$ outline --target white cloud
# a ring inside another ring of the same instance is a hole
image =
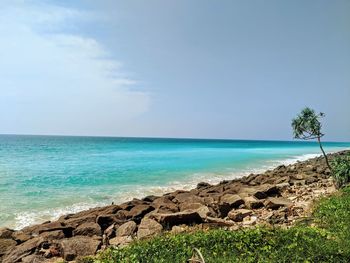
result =
[[[63,29],[67,23],[74,23],[76,19],[89,19],[88,14],[59,7],[43,5],[26,5],[19,1],[17,4],[0,10],[0,116],[0,132],[80,134],[118,134],[118,130],[128,121],[147,111],[150,103],[149,93],[142,91],[135,90],[136,81],[126,76],[122,69],[122,63],[111,58],[107,50],[95,39],[67,33]]]

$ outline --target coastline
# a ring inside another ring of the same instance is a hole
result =
[[[192,228],[225,227],[232,230],[244,227],[266,224],[289,226],[309,213],[314,200],[322,196],[332,194],[335,189],[322,157],[317,157],[309,160],[287,165],[280,165],[272,170],[268,170],[264,173],[251,174],[238,179],[222,181],[218,184],[199,183],[196,188],[187,191],[179,190],[158,196],[148,196],[141,199],[134,199],[119,205],[113,205],[91,209],[74,214],[62,216],[56,221],[41,224],[27,227],[19,231],[15,231],[4,228],[0,231],[1,237],[6,236],[11,244],[3,257],[4,262],[14,262],[33,256],[42,262],[59,256],[69,261],[79,256],[91,255],[108,246],[114,246],[125,245],[133,240],[146,238],[159,234],[164,231],[181,232]],[[340,155],[350,151],[341,151],[328,156]],[[73,251],[72,247],[82,247]]]
[[[163,195],[170,192],[174,192],[180,190],[188,191],[195,188],[199,182],[205,182],[211,184],[218,184],[224,180],[232,180],[239,179],[252,173],[263,173],[267,170],[273,169],[279,165],[290,165],[299,162],[308,161],[306,160],[321,156],[319,153],[306,153],[304,154],[298,155],[284,159],[278,160],[269,160],[270,164],[265,164],[259,167],[249,168],[249,167],[239,172],[223,173],[214,174],[212,173],[200,173],[191,175],[182,181],[173,181],[164,186],[151,186],[137,187],[137,190],[127,194],[121,194],[116,198],[108,202],[90,203],[77,203],[71,206],[64,208],[51,208],[44,211],[36,212],[23,212],[17,215],[14,222],[4,225],[4,227],[9,227],[15,230],[18,230],[35,224],[39,224],[48,221],[54,221],[66,214],[76,213],[90,209],[108,205],[111,203],[123,203],[135,198],[141,199],[145,196],[152,195]],[[330,154],[337,152],[335,151],[329,151]]]

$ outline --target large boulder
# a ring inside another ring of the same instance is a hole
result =
[[[16,246],[17,242],[12,239],[2,238],[0,238],[0,257],[5,254]]]
[[[264,205],[262,201],[258,199],[253,196],[246,196],[248,197],[244,197],[243,199],[246,207],[250,209],[257,209],[263,207]]]
[[[204,203],[204,202],[203,198],[200,197],[188,192],[184,193],[177,194],[173,200],[173,202],[178,203],[186,203],[184,202],[191,203]]]
[[[160,214],[156,213],[151,215],[151,217],[157,221],[165,228],[170,228],[175,225],[187,224],[188,225],[192,224],[201,223],[202,219],[198,212],[190,210],[186,211],[166,214]]]
[[[137,237],[140,239],[153,236],[158,234],[161,233],[161,232],[163,228],[161,224],[160,224],[156,221],[150,218],[143,218],[141,221],[140,225],[138,226]]]
[[[140,221],[143,216],[150,212],[154,210],[154,207],[151,206],[146,204],[140,204],[135,206],[130,210],[128,214],[130,218],[131,218],[137,221]]]
[[[244,204],[244,201],[239,195],[235,194],[226,194],[222,196],[221,197],[219,202],[217,205],[217,210],[219,217],[223,218],[227,216],[228,212],[234,208],[238,208],[240,205]]]
[[[122,247],[126,245],[127,245],[133,241],[133,238],[130,236],[118,236],[109,240],[109,245],[117,247]]]
[[[67,261],[71,261],[78,257],[83,256],[94,255],[100,247],[101,243],[101,239],[88,237],[84,236],[78,236],[74,237],[61,240],[60,245],[61,243],[63,258]]]
[[[82,223],[84,224],[80,225],[73,231],[73,235],[76,236],[101,236],[102,234],[101,228],[99,224],[92,222],[88,222],[86,223]]]
[[[46,241],[52,240],[56,240],[65,238],[65,235],[63,231],[61,230],[57,230],[53,231],[49,231],[41,233],[40,236],[41,237]]]
[[[4,256],[2,260],[2,263],[13,263],[19,261],[23,258],[33,253],[38,248],[39,248],[44,241],[41,237],[35,237],[19,245],[18,245],[12,249],[6,254]]]
[[[115,223],[120,224],[122,224],[126,222],[126,220],[120,219],[120,217],[116,214],[108,214],[106,215],[102,214],[104,215],[99,215],[96,220],[96,223],[100,225],[100,226],[103,231],[109,227],[111,225]],[[119,210],[118,212],[120,212]]]
[[[133,221],[128,221],[117,228],[116,232],[116,236],[118,237],[125,236],[132,236],[136,230],[137,226],[137,224]]]
[[[0,228],[0,238],[12,238],[12,236],[14,232],[14,230],[7,228]]]
[[[202,218],[206,218],[209,214],[210,216],[210,211],[208,207],[207,206],[200,203],[184,203],[180,204],[180,210],[181,212],[188,211],[193,211],[197,212],[200,216]]]
[[[265,207],[271,209],[277,209],[281,207],[289,207],[293,205],[293,204],[289,199],[285,198],[282,197],[278,198],[269,197],[265,202]]]
[[[251,215],[252,213],[252,211],[247,209],[233,209],[228,213],[228,217],[232,220],[236,222],[240,222],[243,221],[244,218]]]

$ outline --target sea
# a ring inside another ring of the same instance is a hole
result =
[[[261,172],[281,164],[290,164],[320,155],[320,150],[317,142],[291,141],[227,140],[205,139],[140,138],[102,137],[0,135],[0,225],[16,229],[49,220],[53,220],[64,214],[77,212],[89,208],[127,201],[133,198],[141,198],[148,195],[158,195],[179,189],[191,189],[201,182],[217,183],[223,180],[238,178],[251,173]],[[350,143],[338,142],[325,142],[324,147],[327,152],[334,152],[350,148]]]

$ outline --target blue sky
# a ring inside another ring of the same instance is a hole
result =
[[[320,1],[207,1],[203,0],[137,1],[88,0],[84,1],[29,1],[3,0],[0,4],[0,133],[174,137],[263,139],[292,139],[290,120],[305,105],[326,113],[324,125],[327,140],[350,141],[350,15],[350,2],[346,0]]]

